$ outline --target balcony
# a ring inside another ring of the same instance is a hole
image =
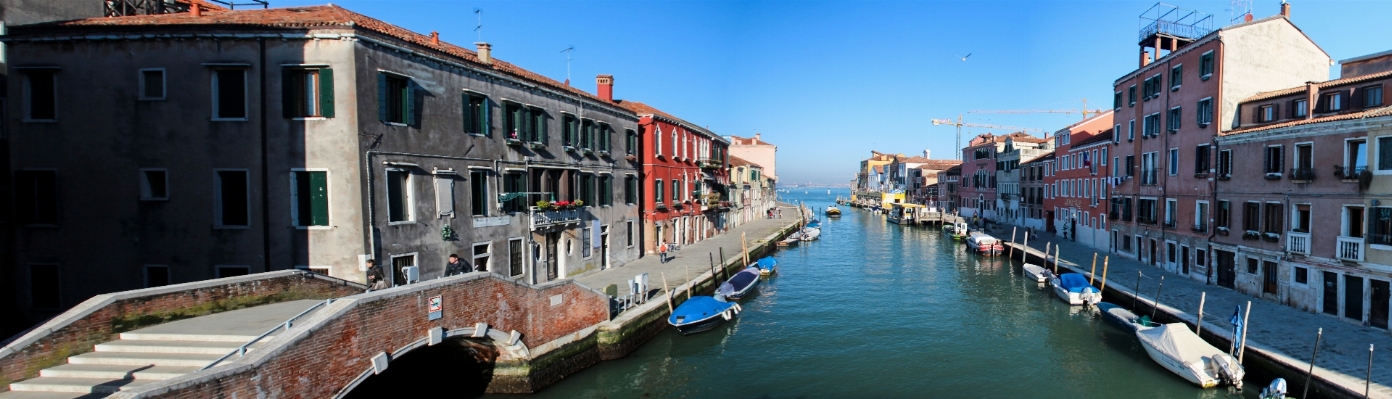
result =
[[[1173,220],[1168,220],[1164,222],[1164,227],[1166,228],[1170,228],[1172,229],[1177,227],[1177,222]]]
[[[1310,234],[1308,233],[1296,232],[1292,231],[1287,233],[1287,243],[1286,248],[1288,252],[1305,255],[1310,255]]]
[[[1337,257],[1342,260],[1356,261],[1360,262],[1364,260],[1364,255],[1362,250],[1364,245],[1364,239],[1360,237],[1351,237],[1339,236],[1337,239]]]
[[[530,229],[534,231],[540,229],[560,225],[581,224],[583,216],[583,209],[578,208],[572,209],[544,209],[534,206],[530,208]]]
[[[1264,179],[1269,180],[1280,180],[1282,177],[1282,173],[1278,170],[1273,171],[1269,170],[1265,172]]]
[[[1362,173],[1367,170],[1367,167],[1361,165],[1357,166],[1339,165],[1341,166],[1336,166],[1335,175],[1343,181],[1348,182],[1357,182]]]
[[[719,169],[723,166],[723,162],[717,159],[713,159],[705,157],[702,157],[697,160],[697,164],[700,168],[705,169]]]
[[[1158,169],[1147,169],[1142,171],[1141,176],[1141,185],[1158,185]]]
[[[1201,223],[1196,223],[1191,226],[1191,231],[1199,233],[1206,233],[1208,227],[1206,222],[1199,222]]]
[[[1290,180],[1294,182],[1309,182],[1315,179],[1314,169],[1309,167],[1303,168],[1291,168]]]
[[[1139,214],[1136,218],[1136,222],[1140,224],[1149,224],[1153,225],[1158,223],[1157,219],[1155,217],[1139,216]]]

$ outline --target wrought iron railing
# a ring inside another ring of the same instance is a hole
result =
[[[582,209],[577,208],[573,209],[556,209],[552,208],[544,209],[534,206],[529,208],[531,230],[559,225],[572,224],[577,224],[581,223],[583,216]]]
[[[1311,181],[1315,179],[1315,173],[1313,168],[1292,168],[1290,178],[1293,181]]]

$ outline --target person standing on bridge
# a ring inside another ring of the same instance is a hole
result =
[[[365,261],[367,268],[367,280],[369,288],[368,290],[373,291],[387,288],[387,284],[385,281],[383,272],[380,266],[376,266],[374,259],[369,259]]]
[[[465,273],[465,266],[462,262],[457,254],[450,254],[448,257],[449,261],[446,266],[445,276],[451,276]]]

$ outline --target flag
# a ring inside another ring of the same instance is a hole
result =
[[[1086,167],[1090,167],[1091,165],[1090,159],[1089,157],[1089,153],[1083,151],[1082,156],[1083,166]]]
[[[1241,339],[1244,327],[1241,315],[1241,306],[1238,305],[1230,319],[1230,323],[1234,326],[1234,331],[1231,355],[1236,356],[1241,351],[1241,347],[1239,343]]]

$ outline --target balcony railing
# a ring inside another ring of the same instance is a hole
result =
[[[1156,169],[1147,169],[1142,171],[1141,176],[1141,185],[1157,185],[1158,183],[1157,172],[1159,171]]]
[[[1292,168],[1290,178],[1293,181],[1311,181],[1315,179],[1315,173],[1313,168]]]
[[[1337,255],[1339,259],[1344,260],[1358,261],[1360,262],[1364,260],[1363,248],[1364,242],[1363,238],[1339,236],[1337,239]]]
[[[1355,166],[1341,165],[1336,170],[1336,176],[1343,180],[1356,181],[1361,173],[1368,168],[1365,166]]]
[[[1305,255],[1309,255],[1310,251],[1310,234],[1292,231],[1287,233],[1287,251],[1294,253]]]
[[[1176,228],[1177,226],[1177,222],[1173,220],[1169,220],[1164,222],[1164,227],[1169,228]]]
[[[1142,224],[1153,224],[1151,225],[1157,224],[1157,220],[1155,217],[1139,216],[1139,214],[1136,218],[1136,222]]]
[[[530,208],[530,226],[531,230],[535,230],[552,226],[574,224],[578,225],[582,222],[583,214],[583,209],[543,209],[534,206]]]
[[[1207,223],[1205,222],[1199,222],[1201,223],[1196,223],[1191,226],[1191,230],[1198,233],[1206,233],[1208,228]]]
[[[720,160],[710,158],[702,157],[697,160],[698,167],[705,169],[720,169],[723,165]]]

